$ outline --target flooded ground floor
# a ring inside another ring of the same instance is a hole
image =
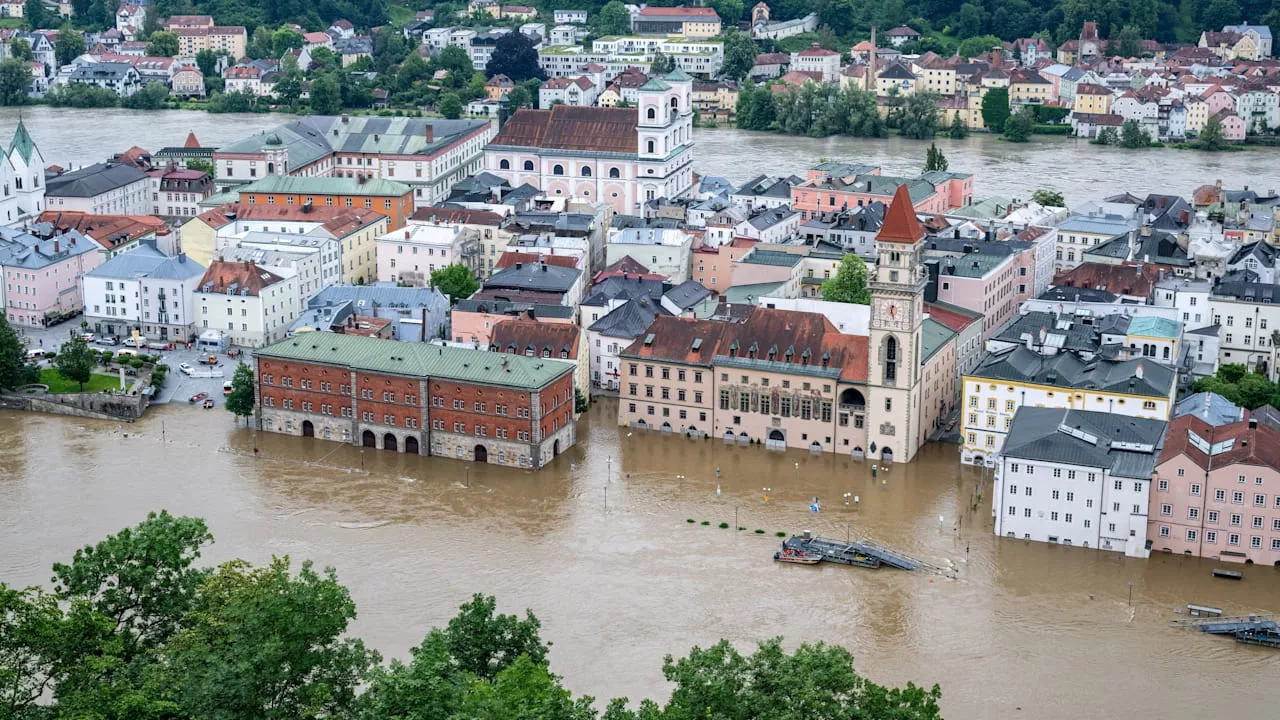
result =
[[[493,593],[505,611],[530,608],[543,620],[554,668],[574,691],[603,697],[665,697],[661,658],[724,637],[744,646],[772,636],[842,644],[856,653],[859,670],[882,683],[940,683],[947,718],[1272,717],[1280,653],[1170,628],[1174,609],[1196,602],[1234,614],[1280,610],[1280,569],[1247,567],[1243,583],[1214,580],[1211,561],[1160,555],[1143,561],[1096,551],[993,537],[984,471],[959,465],[955,445],[928,445],[914,462],[871,475],[871,464],[840,455],[780,452],[616,427],[616,401],[602,400],[583,416],[576,445],[538,473],[367,449],[322,440],[261,433],[235,425],[228,413],[175,406],[154,409],[136,425],[0,412],[0,579],[16,585],[48,582],[50,564],[159,508],[206,517],[218,541],[205,556],[211,563],[238,556],[259,562],[279,553],[335,566],[360,607],[354,631],[388,655],[401,656],[473,592]],[[775,565],[776,532],[805,531],[833,537],[866,537],[940,565],[958,566],[958,580],[883,569]]]

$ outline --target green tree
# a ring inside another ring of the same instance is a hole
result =
[[[1047,207],[1066,207],[1065,199],[1061,192],[1039,187],[1032,195],[1032,201]]]
[[[987,52],[995,48],[1003,49],[1003,45],[1001,39],[993,35],[981,35],[963,40],[958,47],[957,54],[965,58],[972,58]]]
[[[1141,29],[1134,25],[1126,25],[1108,40],[1108,48],[1112,53],[1128,58],[1138,57],[1142,54],[1141,47],[1141,42],[1143,38]]]
[[[1215,115],[1209,118],[1197,137],[1196,147],[1209,151],[1220,151],[1226,149],[1230,146],[1226,138],[1220,118]],[[0,87],[3,87],[3,72],[0,70]],[[1,69],[4,63],[0,63]]]
[[[243,560],[222,564],[202,585],[198,601],[166,650],[167,668],[165,684],[189,717],[200,720],[255,717],[270,720],[343,716],[354,706],[359,685],[369,668],[379,660],[378,654],[365,648],[360,640],[343,637],[356,614],[356,606],[331,567],[318,573],[307,560],[294,575],[289,558],[274,558],[267,567],[251,568]]]
[[[10,389],[33,382],[39,375],[29,364],[27,350],[13,327],[4,315],[0,313],[0,389]],[[0,63],[0,85],[3,80],[3,63]]]
[[[278,58],[282,56],[290,50],[302,48],[305,44],[305,39],[301,34],[290,28],[281,28],[272,33],[272,50],[273,56]]]
[[[129,109],[153,110],[163,108],[169,96],[169,88],[162,83],[158,82],[149,82],[145,87],[121,101],[121,106]]]
[[[526,657],[540,665],[545,663],[549,647],[540,639],[541,622],[527,609],[523,620],[515,615],[497,614],[495,597],[475,594],[471,600],[461,606],[458,613],[443,630],[449,654],[460,669],[484,680],[493,680],[505,669],[514,664],[519,657]]]
[[[468,268],[458,264],[453,264],[431,273],[430,284],[448,297],[451,303],[456,303],[457,300],[469,297],[479,289],[479,285]]]
[[[15,59],[27,62],[34,62],[34,55],[29,41],[21,37],[12,39],[10,46],[10,56]]]
[[[732,27],[725,33],[723,41],[724,57],[722,69],[724,76],[736,80],[741,80],[747,76],[754,64],[758,49],[754,41],[749,35],[742,33]]]
[[[1132,149],[1148,147],[1151,143],[1150,137],[1142,127],[1137,120],[1130,119],[1123,122],[1120,135],[1121,143],[1123,147]]]
[[[1021,143],[1029,141],[1035,124],[1033,112],[1024,107],[1010,117],[1005,124],[1003,136],[1008,141]]]
[[[534,105],[533,97],[527,88],[521,86],[516,86],[509,91],[506,98],[508,109],[512,112],[520,108],[531,107]]]
[[[675,59],[659,51],[655,51],[653,60],[651,64],[649,73],[651,76],[668,74],[675,69]]]
[[[94,365],[94,360],[90,356],[90,349],[84,339],[78,334],[73,334],[68,341],[64,343],[54,359],[54,365],[59,375],[68,380],[74,381],[78,383],[82,392],[84,383],[88,382]]]
[[[419,82],[429,79],[431,74],[428,64],[417,52],[409,54],[399,68],[396,74],[396,88],[402,92],[410,90]]]
[[[68,26],[60,30],[55,48],[56,61],[61,65],[69,64],[76,58],[83,54],[86,50],[86,43],[84,34]]]
[[[1092,142],[1099,145],[1116,145],[1120,144],[1120,139],[1119,134],[1114,127],[1107,127],[1101,129],[1098,133],[1096,138]]]
[[[492,77],[500,74],[505,75],[515,82],[521,82],[534,78],[544,78],[545,76],[539,65],[538,53],[529,37],[524,32],[514,31],[499,37],[495,43],[493,51],[485,69],[486,76]]]
[[[248,419],[253,413],[255,408],[255,381],[254,372],[251,367],[244,362],[240,362],[235,369],[232,379],[232,389],[225,402],[226,409],[238,418]]]
[[[45,28],[51,19],[51,14],[42,0],[25,0],[23,15],[28,29],[33,30]]]
[[[442,50],[433,60],[432,65],[433,70],[444,70],[451,75],[464,76],[468,78],[474,74],[475,69],[469,56],[465,50],[459,47],[451,45]]]
[[[387,73],[401,64],[410,50],[401,32],[393,28],[383,28],[374,35],[373,53],[374,69],[380,73]]]
[[[335,115],[341,112],[342,106],[341,88],[337,79],[331,74],[324,74],[312,82],[310,92],[310,107],[314,113],[322,115]]]
[[[208,173],[212,177],[215,173],[215,169],[211,161],[200,158],[191,158],[186,161],[185,166],[187,169],[201,171]]]
[[[991,132],[998,133],[1003,132],[1005,124],[1010,117],[1009,95],[1007,88],[989,88],[982,97],[981,112],[984,124]]]
[[[7,718],[39,717],[36,713],[37,704],[53,684],[63,623],[61,610],[56,599],[37,588],[18,590],[0,583],[0,717]]]
[[[203,49],[196,53],[195,60],[199,69],[204,76],[208,77],[217,75],[217,66],[219,54],[211,50]]]
[[[962,119],[958,112],[953,115],[952,120],[948,129],[948,134],[951,139],[956,140],[965,139],[969,133],[969,129]]]
[[[868,269],[864,259],[854,254],[845,254],[834,277],[827,280],[821,285],[821,295],[823,300],[827,301],[866,305],[870,304],[870,292],[867,286],[868,278]]]
[[[926,91],[913,93],[906,98],[899,115],[899,130],[902,136],[914,139],[930,139],[936,134],[939,124],[939,111],[937,107],[938,94]]]
[[[492,683],[481,683],[474,685],[464,702],[460,716],[477,720],[512,720],[520,718],[543,720],[595,720],[596,714],[591,707],[592,697],[573,699],[570,692],[561,685],[559,677],[551,673],[545,665],[537,663],[527,657],[520,656],[515,663],[497,676]]]
[[[264,25],[260,25],[253,30],[246,48],[246,53],[250,58],[257,59],[267,58],[273,55],[274,46],[273,43],[273,34],[270,28]],[[149,18],[152,13],[148,13]]]
[[[436,106],[437,111],[446,119],[457,119],[461,116],[463,109],[462,101],[456,93],[450,92],[441,95],[438,100]]]
[[[932,142],[927,152],[924,172],[941,171],[946,171],[948,168],[948,163],[942,151]]]
[[[282,73],[273,86],[273,91],[277,100],[283,104],[294,106],[300,98],[303,91],[303,85],[304,79],[302,73],[296,67],[292,70]]]
[[[623,3],[618,0],[612,0],[603,5],[594,18],[594,28],[596,33],[601,36],[628,35],[631,31],[631,24],[630,15]]]
[[[159,31],[151,34],[147,50],[147,55],[155,57],[175,57],[179,52],[179,43],[177,34],[169,31]]]
[[[940,720],[939,701],[941,693],[937,685],[927,691],[910,683],[903,689],[887,688],[871,682],[855,673],[852,653],[838,646],[803,643],[791,654],[782,649],[780,637],[762,642],[754,653],[743,657],[726,639],[705,650],[695,646],[686,657],[677,660],[668,655],[663,662],[664,677],[675,686],[662,715],[667,718],[798,718],[814,717],[910,720]],[[794,682],[799,676],[810,680],[798,688]]]
[[[32,80],[30,66],[22,61],[12,58],[0,61],[0,105],[7,106],[25,105],[29,100],[29,92]]]

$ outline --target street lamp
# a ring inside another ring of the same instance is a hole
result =
[[[611,482],[611,469],[612,459],[609,455],[606,460],[607,464],[607,468],[606,483]]]
[[[765,503],[769,502],[769,494],[773,490],[769,487],[762,488],[764,494],[763,497]]]
[[[469,481],[469,477],[471,466],[467,465],[465,467],[466,479],[464,485],[466,488],[470,488]]]

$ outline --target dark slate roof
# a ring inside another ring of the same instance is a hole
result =
[[[147,174],[134,166],[109,163],[98,163],[82,169],[46,178],[46,194],[50,196],[88,198],[118,189],[148,178]]]
[[[530,312],[535,318],[572,318],[575,312],[574,308],[561,305],[541,304],[488,299],[464,299],[457,302],[454,306],[454,311],[517,315]]]
[[[1269,304],[1280,302],[1280,286],[1253,282],[1228,282],[1224,280],[1212,291],[1215,296],[1231,297],[1249,302],[1258,302]]]
[[[678,307],[682,310],[688,310],[712,295],[711,291],[695,281],[688,280],[683,283],[671,288],[665,293],[664,298]]]
[[[564,293],[571,289],[581,273],[578,269],[540,263],[521,263],[494,273],[484,284],[485,290],[508,289]]]
[[[632,339],[638,337],[651,326],[655,317],[659,315],[670,315],[656,302],[643,297],[629,301],[608,314],[589,327],[589,331],[598,332],[606,336]]]
[[[645,297],[655,300],[661,297],[668,284],[661,280],[645,279],[638,277],[608,277],[594,286],[588,296],[581,301],[581,305],[590,306],[605,306],[609,301],[618,299],[629,300],[641,297]]]
[[[1179,246],[1175,237],[1167,232],[1155,231],[1148,235],[1139,235],[1138,240],[1138,246],[1133,258],[1135,262],[1151,262],[1159,264],[1189,267],[1190,261],[1186,251]]]
[[[803,183],[804,179],[796,176],[782,177],[775,177],[764,175],[760,175],[753,178],[735,190],[733,194],[746,196],[761,197],[791,198],[791,187]]]
[[[1118,296],[1103,289],[1064,287],[1051,287],[1041,294],[1037,299],[1055,302],[1072,303],[1076,302],[1105,303],[1115,303]]]
[[[1033,244],[1029,242],[1012,240],[1008,241],[994,241],[948,238],[941,236],[935,236],[927,239],[923,244],[925,250],[936,251],[943,253],[959,253],[964,254],[975,253],[984,255],[1001,256],[1011,255],[1032,248]]]
[[[1111,258],[1123,261],[1128,260],[1131,248],[1129,242],[1129,238],[1127,233],[1123,233],[1112,238],[1101,244],[1091,248],[1085,251],[1085,255]]]
[[[1069,351],[1047,356],[1039,354],[1022,345],[989,353],[970,375],[995,380],[1007,380],[1069,388],[1117,392],[1154,397],[1169,397],[1176,375],[1172,369],[1158,363],[1142,359],[1119,361],[1100,359],[1086,362],[1075,353]]]
[[[1209,424],[1215,426],[1228,424],[1240,421],[1242,417],[1242,408],[1236,405],[1221,395],[1211,392],[1201,392],[1187,396],[1176,404],[1173,418],[1185,415],[1194,415]]]
[[[1015,416],[1001,453],[1006,457],[1108,469],[1112,476],[1149,480],[1162,448],[1167,424],[1163,421],[1099,412],[1022,406]]]
[[[1064,337],[1063,349],[1090,352],[1096,352],[1101,344],[1101,332],[1117,332],[1117,318],[1127,326],[1127,317],[1122,315],[1107,316],[1094,324],[1083,324],[1074,316],[1042,311],[1034,311],[1019,316],[992,338],[1003,342],[1020,343],[1022,334],[1027,333],[1036,339],[1042,331],[1051,335],[1060,335]],[[1118,329],[1119,334],[1124,334],[1124,329]]]
[[[1270,268],[1275,266],[1277,252],[1276,248],[1262,241],[1256,241],[1241,246],[1232,256],[1226,264],[1233,266],[1240,264],[1252,256],[1261,266]]]

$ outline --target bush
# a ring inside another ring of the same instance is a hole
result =
[[[686,523],[693,524],[696,522],[695,519],[691,518],[688,518]]]
[[[710,525],[710,521],[705,521],[705,520],[700,523],[700,524],[704,526],[708,526]]]
[[[140,358],[135,357],[128,363],[132,368],[136,370],[142,368],[144,363]]]
[[[784,531],[779,531],[774,534],[780,538],[785,538],[787,534],[788,533],[782,532]]]
[[[762,529],[757,529],[754,531],[756,535],[757,534],[762,535],[766,532]]]
[[[1071,126],[1056,124],[1052,125],[1044,124],[1038,124],[1033,126],[1032,130],[1033,134],[1046,135],[1052,135],[1067,136],[1071,134],[1072,130]]]
[[[727,522],[721,522],[718,527],[722,529],[728,529],[729,526]]]

